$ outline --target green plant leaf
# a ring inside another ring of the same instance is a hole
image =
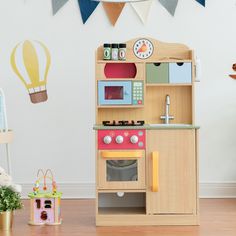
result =
[[[1,187],[0,190],[0,212],[8,211],[12,211],[17,209],[21,209],[23,206],[20,198],[20,194],[13,191],[11,188],[7,187]]]

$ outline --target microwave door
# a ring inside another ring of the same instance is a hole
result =
[[[129,81],[99,81],[98,84],[98,101],[99,105],[131,105],[132,101],[132,93],[131,95],[132,87],[132,83]]]

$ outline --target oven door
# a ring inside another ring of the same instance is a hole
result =
[[[98,81],[98,105],[131,105],[132,103],[132,82],[130,81]]]
[[[115,150],[98,151],[98,185],[100,189],[145,189],[145,151],[141,150],[132,150],[134,151],[126,150],[119,151]]]

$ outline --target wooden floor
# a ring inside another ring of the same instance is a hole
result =
[[[28,220],[29,208],[28,201],[23,202],[25,206],[24,210],[18,211],[15,216],[14,228],[10,234],[0,232],[0,236],[33,236],[37,235],[58,236],[95,236],[93,235],[102,236],[142,236],[140,235],[147,236],[236,236],[236,199],[204,199],[200,201],[201,218],[201,226],[160,226],[130,227],[95,227],[95,219],[94,215],[95,209],[95,200],[62,200],[62,206],[63,222],[61,226],[31,226],[27,225]]]

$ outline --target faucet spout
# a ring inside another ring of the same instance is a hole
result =
[[[165,115],[160,116],[160,118],[162,121],[163,119],[165,124],[169,124],[170,120],[173,120],[174,118],[174,116],[169,115],[170,100],[170,96],[168,95],[166,95],[166,99],[165,100],[166,104]]]
[[[166,105],[170,105],[170,96],[168,95],[166,95]]]

